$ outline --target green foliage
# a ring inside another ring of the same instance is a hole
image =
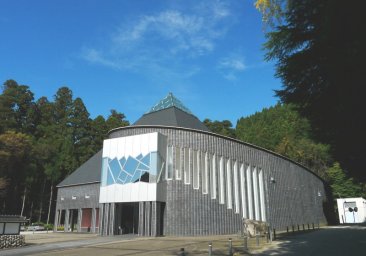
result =
[[[110,116],[106,119],[100,116],[92,120],[81,98],[74,99],[71,89],[62,86],[56,93],[52,102],[43,96],[34,102],[33,94],[27,85],[19,85],[15,80],[7,80],[4,84],[2,94],[0,94],[0,149],[0,213],[13,214],[20,214],[22,199],[26,197],[24,215],[45,219],[45,211],[51,189],[94,154],[101,149],[103,140],[107,137],[107,132],[111,129],[129,124],[122,113],[112,110]]]
[[[31,166],[29,164],[31,153],[31,139],[27,134],[20,133],[13,131],[7,131],[0,135],[0,176],[4,177],[12,180],[11,184],[14,185],[15,182],[20,181],[22,177],[26,176]],[[13,185],[11,187],[13,190]]]
[[[355,182],[353,179],[348,177],[337,162],[333,162],[330,145],[321,143],[312,137],[312,130],[308,120],[300,116],[293,106],[284,104],[277,104],[276,106],[265,109],[250,116],[245,118],[240,118],[237,123],[236,132],[238,139],[263,147],[285,156],[308,167],[330,184],[334,197],[360,197],[365,190],[366,186]]]
[[[50,223],[48,224],[44,224],[44,228],[47,230],[53,230],[54,225]]]
[[[346,173],[342,169],[339,163],[335,162],[332,167],[329,168],[326,172],[327,179],[331,185],[330,185],[332,189],[334,198],[357,197],[363,196],[362,195],[362,184],[358,183],[357,183],[351,178],[347,177]]]
[[[284,155],[308,167],[320,176],[324,178],[324,172],[329,165],[332,161],[332,158],[330,154],[330,149],[329,145],[318,143],[310,139],[306,138],[300,138],[296,140],[290,138],[284,137],[280,144],[276,147],[275,151],[280,154]]]
[[[291,105],[281,104],[277,104],[276,106],[265,109],[250,116],[245,118],[240,118],[237,123],[236,130],[237,138],[246,142],[268,149],[285,156],[306,166],[322,177],[324,177],[324,172],[332,161],[329,145],[318,143],[311,138],[311,129],[308,121],[300,116],[296,110]]]
[[[294,104],[302,115],[310,121],[318,141],[331,145],[336,159],[349,170],[351,174],[361,180],[365,180],[364,163],[366,136],[366,122],[362,119],[365,114],[363,87],[364,81],[364,70],[363,66],[365,54],[366,37],[361,25],[364,19],[360,0],[347,4],[343,1],[328,1],[308,0],[296,1],[287,0],[287,7],[282,15],[284,22],[266,35],[268,40],[265,46],[267,51],[266,59],[277,61],[276,74],[283,81],[283,89],[276,92],[282,102]],[[277,1],[260,1],[259,2],[269,3]]]
[[[6,194],[8,185],[8,182],[6,178],[2,177],[0,177],[0,199],[4,198]]]
[[[0,176],[6,183],[3,191],[5,200],[9,202],[8,209],[13,210],[15,206],[15,204],[19,202],[21,190],[19,190],[19,186],[25,186],[32,174],[35,167],[32,158],[32,141],[31,137],[23,133],[12,131],[10,130],[0,135]]]
[[[309,137],[310,126],[307,120],[300,117],[298,113],[289,105],[284,105],[278,104],[272,107],[263,109],[262,111],[248,117],[239,119],[236,126],[236,132],[238,139],[275,151],[278,146],[285,137],[293,139],[304,138]]]
[[[106,132],[110,131],[112,129],[120,127],[128,126],[129,124],[129,122],[125,120],[125,115],[113,109],[112,109],[110,114],[105,123],[106,123]]]
[[[3,89],[3,93],[0,98],[0,133],[10,129],[15,130],[21,132],[34,132],[34,119],[35,105],[33,101],[33,93],[30,91],[28,86],[23,85],[19,85],[13,80],[7,80],[4,84]]]
[[[256,0],[254,4],[256,9],[261,12],[262,16],[262,19],[264,23],[270,25],[272,28],[276,22],[280,23],[282,19],[284,10],[284,4],[285,0]]]
[[[32,223],[32,225],[38,225],[43,226],[45,230],[53,230],[53,224],[47,224],[41,221],[37,221],[37,222]]]
[[[235,129],[232,128],[232,124],[229,120],[217,121],[212,121],[209,119],[205,119],[203,122],[206,126],[211,132],[215,133],[229,137],[235,138],[236,137],[235,133]]]

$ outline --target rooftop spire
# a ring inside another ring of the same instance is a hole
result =
[[[192,114],[192,113],[188,108],[184,106],[182,102],[175,97],[170,91],[167,96],[161,100],[150,109],[147,113],[155,112],[161,110],[169,108],[174,106],[175,107],[187,113]]]

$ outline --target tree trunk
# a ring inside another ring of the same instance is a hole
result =
[[[46,179],[44,179],[42,190],[40,201],[40,207],[38,219],[38,222],[40,222],[42,217],[43,205],[43,200],[44,190],[45,192]]]
[[[30,217],[29,218],[30,222],[32,222],[33,212],[33,200],[31,203],[30,213]]]
[[[25,201],[27,189],[26,185],[24,189],[23,199],[21,213],[20,215],[23,216],[24,209],[25,203]]]
[[[53,183],[51,183],[51,188],[49,202],[48,212],[47,219],[47,226],[49,223],[50,214],[52,202],[53,192]]]

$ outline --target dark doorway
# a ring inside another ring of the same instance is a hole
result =
[[[70,226],[69,228],[71,232],[74,232],[75,229],[77,232],[78,218],[78,209],[70,209],[69,218],[69,222]]]
[[[157,234],[158,235],[163,236],[164,234],[164,220],[165,208],[165,204],[166,203],[162,202],[160,204],[160,214],[158,215],[160,219],[159,218],[160,227],[159,225],[159,230]]]
[[[64,226],[65,222],[65,214],[66,210],[60,210],[59,223],[59,225]]]
[[[125,234],[138,234],[139,212],[139,203],[135,202],[137,203],[123,203],[117,204],[116,211],[116,233],[120,235]]]

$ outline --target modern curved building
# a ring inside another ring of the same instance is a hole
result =
[[[280,230],[290,226],[325,223],[326,219],[322,209],[326,197],[324,181],[305,167],[285,157],[251,144],[210,132],[179,100],[170,94],[132,125],[111,130],[103,145],[103,149],[94,156],[58,185],[55,227],[63,225],[66,232],[71,230],[97,232],[102,235],[134,233],[144,236],[173,235],[205,235],[237,233],[241,228],[243,219],[256,220],[266,222],[272,227]]]

